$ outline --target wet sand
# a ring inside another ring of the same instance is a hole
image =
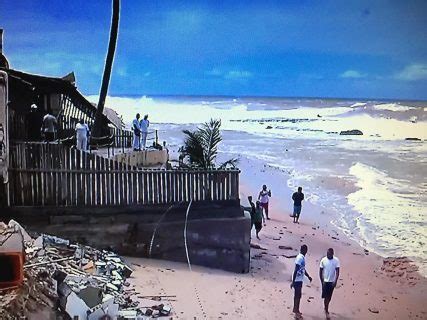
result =
[[[250,194],[256,197],[262,184],[266,183],[271,187],[272,193],[270,214],[271,218],[261,232],[259,241],[252,234],[252,244],[262,249],[251,248],[251,271],[247,274],[238,274],[195,266],[190,270],[186,264],[136,258],[128,258],[135,269],[130,283],[143,295],[177,295],[166,303],[172,306],[175,319],[293,319],[292,309],[293,293],[289,286],[294,266],[294,258],[303,243],[308,245],[309,250],[306,258],[307,270],[313,278],[313,283],[304,286],[301,307],[304,319],[325,319],[318,275],[320,259],[326,254],[327,248],[333,247],[341,262],[341,275],[330,306],[331,319],[427,319],[427,306],[425,302],[427,295],[427,280],[418,274],[414,265],[406,258],[385,259],[364,249],[357,243],[349,239],[330,223],[331,217],[325,209],[306,202],[303,206],[300,224],[294,224],[289,216],[292,205],[289,198],[293,191],[288,188],[276,169],[242,158],[238,166],[242,169],[241,179],[241,193],[242,205],[247,205],[246,197]],[[159,304],[159,301],[151,301],[141,299],[141,306]]]

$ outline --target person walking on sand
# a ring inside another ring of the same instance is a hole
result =
[[[302,193],[302,187],[298,187],[298,191],[293,194],[292,197],[292,198],[294,202],[293,216],[291,216],[295,219],[292,221],[295,223],[299,223],[299,219],[302,207],[302,202],[304,199],[304,193]]]
[[[55,136],[57,123],[55,116],[53,116],[51,111],[52,110],[48,109],[46,114],[43,118],[41,131],[44,133],[44,137],[46,142],[51,142],[55,140]]]
[[[76,134],[76,145],[77,149],[84,151],[87,151],[88,138],[89,134],[89,129],[88,125],[84,123],[84,119],[80,119],[75,128]]]
[[[262,223],[263,217],[262,208],[260,205],[260,201],[257,201],[256,204],[255,212],[254,223],[256,232],[256,236],[260,241],[259,235],[260,230],[261,232],[262,227]]]
[[[244,207],[244,210],[250,213],[251,221],[251,230],[250,228],[251,232],[254,225],[255,221],[256,209],[255,203],[254,205],[252,196],[248,196],[248,200],[250,205],[250,207]]]
[[[144,117],[145,118],[140,121],[141,139],[141,143],[142,147],[145,151],[146,146],[146,142],[148,133],[148,128],[150,124],[149,120],[148,119],[148,115],[145,115]]]
[[[141,132],[139,118],[140,120],[140,115],[141,114],[137,113],[135,118],[132,123],[133,137],[133,150],[135,151],[139,151],[140,149],[140,140]]]
[[[327,250],[327,255],[321,259],[320,263],[319,274],[322,286],[322,299],[324,299],[324,310],[327,317],[329,317],[329,304],[331,300],[333,292],[337,284],[339,278],[340,270],[340,262],[338,258],[334,256],[334,251],[332,247]]]
[[[269,197],[271,197],[271,190],[267,190],[267,186],[265,185],[263,185],[262,189],[259,194],[258,199],[260,202],[261,207],[264,209],[265,215],[266,216],[264,217],[263,215],[264,224],[265,226],[265,219],[270,220],[268,213],[269,201]]]
[[[290,287],[294,289],[294,302],[293,311],[297,316],[301,316],[300,307],[300,302],[302,294],[302,288],[304,276],[307,276],[311,283],[312,279],[305,269],[306,264],[305,260],[305,256],[308,250],[307,245],[303,244],[300,249],[300,253],[297,256],[295,260],[295,267],[292,278],[292,282]]]

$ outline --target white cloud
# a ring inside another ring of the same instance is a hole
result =
[[[205,72],[206,75],[211,76],[221,76],[222,74],[222,73],[219,69],[215,68],[211,70]]]
[[[414,81],[418,80],[427,79],[427,64],[412,64],[407,66],[401,71],[395,75],[395,78],[400,80],[409,81]]]
[[[215,68],[205,72],[205,75],[210,76],[223,78],[227,80],[246,80],[252,77],[253,73],[249,71],[245,70],[237,70],[223,71],[217,68]]]
[[[351,78],[355,79],[362,78],[366,77],[366,74],[364,74],[356,70],[348,70],[346,71],[339,76],[342,78]]]
[[[254,75],[250,72],[245,70],[232,70],[225,74],[224,77],[226,79],[239,80],[244,79],[248,79],[252,77]]]
[[[125,67],[118,67],[116,73],[117,71],[117,75],[121,77],[126,77],[128,75],[127,68]]]

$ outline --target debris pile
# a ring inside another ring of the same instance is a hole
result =
[[[12,219],[8,226],[0,222],[0,257],[21,254],[23,263],[2,269],[10,269],[10,273],[0,272],[0,293],[0,319],[21,319],[28,318],[37,314],[43,318],[66,319],[148,319],[156,317],[169,316],[171,312],[171,308],[162,304],[146,308],[138,308],[139,302],[132,299],[136,294],[135,290],[127,280],[133,271],[119,256],[112,252],[72,243],[66,240],[53,236],[43,234],[34,239],[17,223]],[[22,268],[23,279],[11,282],[18,272],[12,268]]]

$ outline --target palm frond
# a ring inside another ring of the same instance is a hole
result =
[[[203,167],[204,159],[204,151],[202,142],[199,133],[196,131],[193,132],[188,130],[183,130],[183,132],[186,136],[184,142],[184,154],[189,157],[189,160],[190,164],[195,164],[195,165]]]
[[[220,129],[221,121],[217,119],[211,119],[210,121],[205,123],[195,131],[183,130],[185,136],[183,150],[184,155],[188,158],[188,167],[195,167],[207,169],[214,169],[216,166],[215,162],[218,152],[218,146],[222,139]],[[238,159],[231,159],[220,165],[219,169],[230,167],[234,168],[237,163]]]
[[[220,132],[221,121],[216,119],[212,119],[208,122],[204,123],[203,127],[199,129],[199,133],[201,137],[204,148],[204,161],[207,168],[215,168],[215,161],[217,154],[218,150],[218,146],[222,139]]]
[[[239,159],[238,158],[234,158],[229,160],[228,160],[222,163],[222,164],[218,166],[218,169],[236,168],[236,166],[239,161]]]

